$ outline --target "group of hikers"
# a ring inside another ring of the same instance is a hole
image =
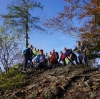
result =
[[[26,67],[29,61],[30,67],[31,68],[37,68],[35,69],[44,68],[51,67],[55,65],[62,64],[62,66],[70,65],[83,64],[83,60],[84,62],[84,63],[87,67],[88,65],[86,54],[87,49],[80,41],[76,41],[77,45],[74,50],[70,49],[68,49],[65,47],[64,46],[63,51],[60,51],[60,58],[58,52],[54,51],[56,50],[54,49],[49,53],[44,54],[44,53],[43,49],[39,49],[41,50],[35,48],[31,45],[27,46],[29,47],[27,48],[23,51],[24,58],[23,71],[26,71]],[[78,56],[76,54],[77,52]]]

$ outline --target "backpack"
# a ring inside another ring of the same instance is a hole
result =
[[[72,51],[69,49],[67,49],[65,53],[66,57],[70,56],[71,53],[72,55]]]

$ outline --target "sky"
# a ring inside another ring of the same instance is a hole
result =
[[[76,39],[63,34],[61,31],[56,31],[54,34],[50,35],[50,29],[46,29],[47,31],[47,33],[45,33],[37,31],[34,32],[34,31],[29,34],[29,43],[31,44],[38,49],[43,49],[44,51],[45,52],[49,52],[53,50],[51,49],[55,49],[58,53],[59,52],[61,51],[63,47],[71,48],[73,49],[76,44]],[[43,6],[44,6],[43,11],[39,10],[35,10],[35,11],[31,13],[34,15],[39,15],[40,18],[44,20],[46,18],[48,18],[53,17],[57,15],[57,11],[58,12],[62,11],[64,6],[63,7],[64,3],[63,0],[38,0],[36,1],[40,1]],[[6,14],[7,12],[7,8],[6,10],[7,5],[11,3],[13,1],[11,0],[0,0],[0,14],[2,13]],[[23,44],[22,49],[23,51],[25,47],[25,46]]]

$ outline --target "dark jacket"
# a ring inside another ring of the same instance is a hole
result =
[[[66,57],[69,57],[72,53],[73,52],[69,49],[68,48],[65,52]]]
[[[29,59],[32,58],[33,54],[33,52],[30,48],[26,48],[23,52],[23,53],[25,57],[25,58]]]

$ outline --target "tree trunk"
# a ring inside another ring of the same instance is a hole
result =
[[[25,12],[27,13],[26,16],[26,49],[28,46],[28,10]]]
[[[26,31],[26,49],[28,46],[28,37],[27,28]]]

